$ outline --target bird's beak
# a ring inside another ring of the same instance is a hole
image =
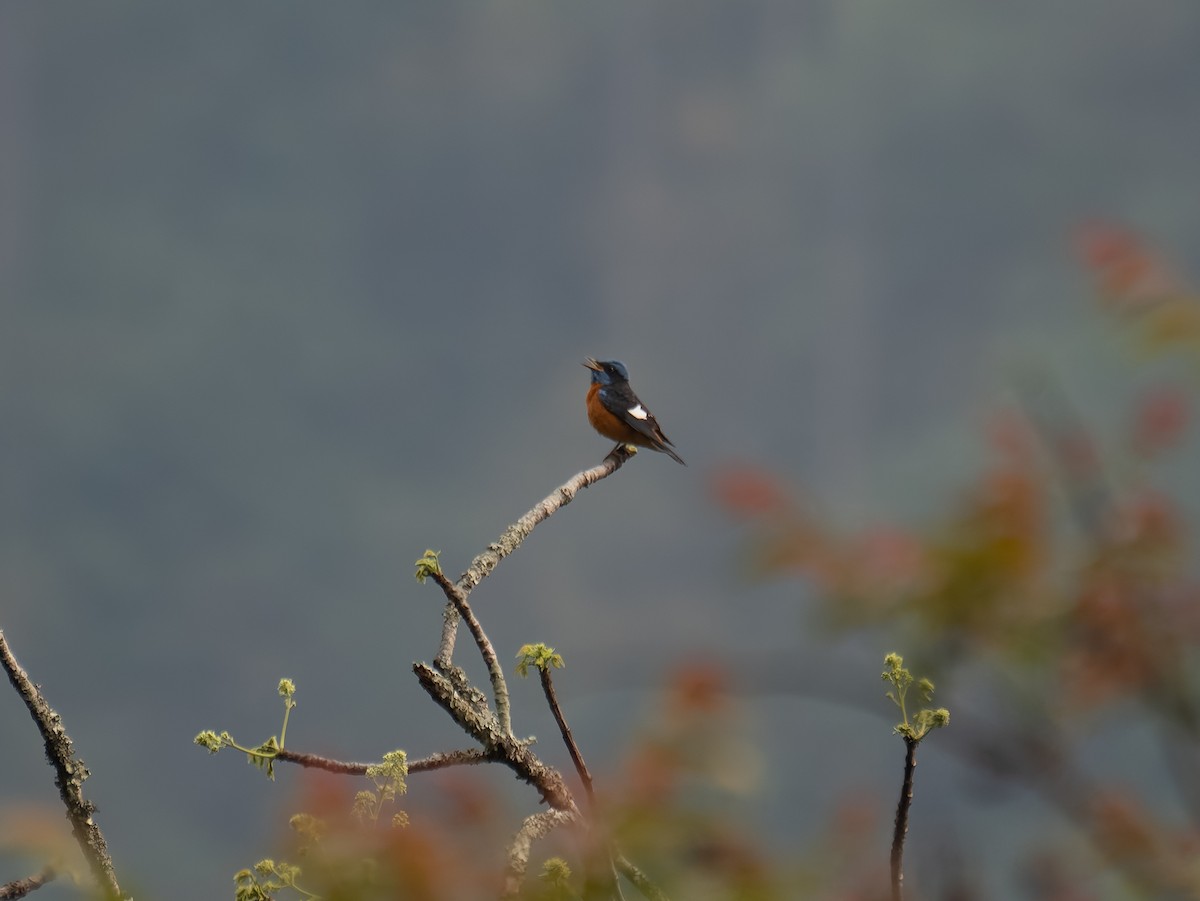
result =
[[[597,372],[602,371],[602,366],[593,358],[589,357],[585,359],[582,365],[589,369]]]

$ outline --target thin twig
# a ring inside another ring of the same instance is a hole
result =
[[[512,735],[510,698],[502,668],[494,648],[468,603],[466,593],[439,571],[435,571],[430,574],[438,584],[458,614],[467,625],[473,637],[488,670],[496,707],[496,713],[502,729],[508,734]]]
[[[621,854],[617,854],[614,860],[615,867],[650,901],[669,901],[668,896],[641,870]]]
[[[547,810],[527,817],[509,847],[504,890],[502,898],[519,898],[527,869],[533,842],[547,835],[556,827],[577,821],[579,813],[560,810]]]
[[[919,740],[905,735],[906,755],[902,788],[896,814],[891,853],[891,884],[893,901],[903,901],[903,848],[908,826],[908,819],[913,797],[913,782],[915,766],[915,751]]]
[[[616,863],[616,859],[611,852],[607,858],[607,883],[612,893],[612,901],[626,901],[620,882],[620,874]]]
[[[0,886],[0,901],[10,901],[21,898],[50,881],[56,878],[57,872],[53,866],[47,865],[38,873],[23,879],[14,880]]]
[[[586,793],[589,811],[594,817],[596,805],[592,777],[558,702],[549,666],[538,666],[539,675],[544,694],[557,724],[564,742]],[[604,852],[606,873],[603,882],[603,891],[616,901],[624,901],[613,852],[610,847]],[[585,898],[590,895],[585,891]]]
[[[594,813],[595,799],[592,778],[558,702],[549,667],[539,667],[539,674],[544,693],[576,770],[583,785],[589,802],[589,809]]]
[[[376,764],[343,761],[308,753],[298,752],[288,749],[281,748],[275,752],[273,760],[295,764],[302,767],[318,769],[337,774],[355,776],[364,776],[368,767]]]
[[[287,749],[279,749],[275,755],[274,760],[292,763],[302,767],[320,769],[332,773],[357,776],[365,775],[368,767],[376,764],[356,762],[347,762],[312,754],[297,752]],[[486,762],[492,759],[484,750],[476,748],[444,752],[437,752],[426,757],[408,761],[407,767],[409,773],[423,772],[446,768],[457,765],[471,765]]]
[[[72,742],[62,725],[61,718],[48,704],[39,690],[13,656],[2,631],[0,631],[0,661],[14,687],[25,703],[43,738],[47,758],[55,772],[55,780],[76,840],[104,896],[110,899],[118,899],[122,897],[104,837],[94,818],[95,806],[83,797],[82,783],[90,775],[82,760],[75,757]]]
[[[614,473],[633,455],[627,450],[619,445],[597,466],[578,473],[551,493],[505,530],[500,537],[475,558],[455,584],[465,598],[507,556],[517,549],[534,528],[562,507],[571,502],[579,491]],[[443,671],[451,667],[457,631],[458,615],[452,602],[448,602],[443,624],[443,632],[435,664]]]

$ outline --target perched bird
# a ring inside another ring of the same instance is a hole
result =
[[[591,371],[591,381],[587,395],[587,410],[590,423],[598,433],[621,444],[641,446],[667,454],[680,464],[686,465],[683,460],[672,448],[672,443],[663,432],[654,416],[646,409],[630,386],[626,367],[618,361],[599,361],[588,357],[582,364]]]

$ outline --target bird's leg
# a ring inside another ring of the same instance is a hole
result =
[[[621,460],[622,458],[627,459],[637,452],[637,447],[623,442],[618,442],[609,453],[606,458],[611,457]]]

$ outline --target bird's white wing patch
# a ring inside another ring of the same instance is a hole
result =
[[[627,410],[629,415],[639,420],[646,420],[649,414],[640,404],[638,404]]]

